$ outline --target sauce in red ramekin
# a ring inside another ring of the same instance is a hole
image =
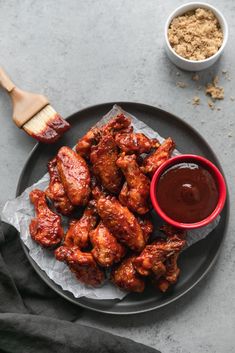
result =
[[[161,176],[158,183],[156,193],[156,197],[160,207],[168,216],[177,221],[187,223],[198,222],[209,216],[215,208],[218,202],[219,194],[215,179],[207,169],[195,163],[180,163],[166,170]]]

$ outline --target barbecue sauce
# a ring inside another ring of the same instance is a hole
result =
[[[217,205],[219,195],[216,183],[211,173],[206,169],[199,165],[192,163],[182,163],[174,166],[165,171],[160,178],[157,186],[156,195],[159,205],[166,215],[176,221],[184,223],[192,223],[201,221],[210,215]]]

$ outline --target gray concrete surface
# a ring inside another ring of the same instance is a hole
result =
[[[223,12],[229,24],[229,41],[224,55],[216,66],[201,74],[203,84],[211,79],[211,75],[219,73],[221,83],[225,89],[225,99],[215,104],[220,110],[210,110],[203,92],[196,89],[196,83],[191,80],[191,74],[180,71],[167,60],[163,48],[163,28],[165,20],[171,11],[185,1],[167,0],[102,0],[38,1],[28,0],[14,1],[0,0],[0,63],[11,75],[19,85],[29,90],[44,92],[50,99],[53,105],[65,117],[81,108],[101,102],[126,100],[146,103],[161,107],[176,114],[189,123],[201,133],[216,152],[223,166],[227,178],[232,206],[230,224],[228,234],[218,261],[212,272],[197,288],[177,302],[163,309],[142,315],[126,317],[115,317],[84,311],[80,320],[86,324],[99,327],[111,332],[128,337],[160,349],[164,353],[231,353],[235,351],[235,303],[234,299],[235,287],[234,268],[235,264],[234,211],[235,188],[234,184],[235,170],[235,130],[234,126],[235,104],[229,97],[235,96],[235,70],[234,66],[235,46],[235,4],[233,0],[223,0],[209,1]],[[14,126],[11,120],[11,110],[9,98],[4,92],[0,91],[0,153],[1,169],[0,198],[2,206],[7,199],[14,197],[17,181],[26,158],[35,142]],[[191,104],[192,99],[196,94],[201,98],[201,103],[198,107]],[[187,82],[188,87],[183,89],[175,86],[177,81]],[[220,73],[222,69],[227,70],[231,79]]]

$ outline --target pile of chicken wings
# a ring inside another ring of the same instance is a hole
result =
[[[105,125],[99,128],[95,127],[88,131],[77,143],[75,151],[66,146],[60,148],[55,158],[48,162],[50,181],[48,188],[44,191],[36,189],[30,193],[30,200],[34,204],[36,216],[30,223],[30,233],[34,241],[46,248],[52,249],[57,260],[65,262],[78,280],[87,285],[94,286],[100,286],[106,278],[108,268],[110,273],[109,278],[117,287],[129,292],[143,292],[147,281],[151,283],[156,288],[164,292],[177,281],[180,271],[177,265],[177,260],[180,253],[185,244],[186,233],[165,224],[160,230],[162,235],[152,240],[153,226],[150,213],[151,206],[149,197],[150,181],[152,176],[158,167],[166,160],[170,158],[175,145],[172,139],[168,138],[161,145],[157,139],[151,139],[141,133],[135,133],[129,118],[121,114],[113,118]],[[63,229],[61,215],[70,217],[70,222],[66,235]],[[73,214],[77,208],[82,208],[84,214],[78,219],[74,219]]]

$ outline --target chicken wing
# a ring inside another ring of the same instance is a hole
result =
[[[108,121],[109,122],[101,127],[102,133],[109,133],[114,134],[118,132],[118,131],[122,131],[130,128],[131,122],[132,121],[123,114],[118,114],[117,116]]]
[[[47,248],[56,246],[60,243],[62,239],[64,234],[63,229],[61,223],[61,217],[55,213],[50,210],[47,205],[45,192],[38,189],[34,189],[36,190],[31,191],[29,196],[31,201],[34,205],[36,214],[36,217],[32,219],[31,224],[30,222],[29,228],[32,239],[42,246]]]
[[[98,128],[92,128],[78,141],[76,146],[75,148],[77,153],[84,158],[89,158],[91,150],[92,145],[93,145],[98,141],[100,134],[100,132]]]
[[[118,158],[118,150],[114,139],[111,134],[105,134],[97,145],[92,147],[90,156],[90,160],[93,166],[92,170],[96,177],[107,190],[112,193],[117,193],[120,191],[122,180],[122,174],[119,168],[117,167],[116,162]]]
[[[136,154],[149,153],[152,148],[157,148],[161,145],[157,139],[150,139],[142,133],[118,132],[120,133],[115,134],[115,141],[118,146],[124,153],[129,154]]]
[[[142,215],[147,213],[149,210],[149,196],[150,182],[147,176],[142,173],[136,161],[136,155],[129,155],[121,154],[116,163],[119,168],[121,168],[126,180],[121,191],[119,196],[119,200],[122,204],[126,206],[132,211]]]
[[[76,276],[79,281],[87,285],[95,286],[99,286],[104,280],[104,272],[99,268],[94,259],[91,253],[86,252],[82,252],[78,247],[73,247],[69,248],[64,246],[62,246],[55,250],[55,256],[57,260],[67,263],[70,269]]]
[[[157,150],[150,155],[145,158],[143,162],[143,166],[141,168],[142,172],[151,176],[153,176],[154,172],[158,169],[160,165],[170,158],[173,151],[175,147],[175,143],[174,142],[171,138],[167,138]]]
[[[67,195],[73,205],[80,206],[86,205],[88,201],[90,193],[90,186],[89,188],[90,180],[90,173],[87,165],[84,159],[70,148],[65,146],[61,147],[57,155],[57,166],[59,174]]]
[[[89,235],[90,231],[94,229],[96,225],[97,221],[97,215],[95,207],[92,201],[90,201],[84,212],[82,216],[79,220],[73,220],[70,224],[70,226],[66,234],[64,242],[64,246],[71,247],[76,246],[82,249],[87,247],[89,243]]]
[[[184,246],[186,241],[183,236],[183,231],[181,235],[177,230],[175,234],[170,234],[166,241],[163,239],[154,241],[152,244],[146,246],[140,255],[135,259],[134,264],[135,268],[140,275],[146,276],[154,274],[155,278],[159,278],[164,275],[166,275],[167,270],[167,266],[166,261],[173,255],[177,254],[181,251]],[[172,275],[169,271],[169,276]]]
[[[180,272],[177,262],[181,249],[177,252],[175,252],[170,256],[167,258],[165,264],[166,270],[163,276],[159,278],[153,278],[153,282],[154,286],[160,290],[160,291],[165,292],[170,286],[171,285],[176,283],[178,279]],[[178,229],[175,228],[169,225],[164,225],[164,226],[160,228],[165,234],[166,235],[168,240],[172,241],[176,240],[177,241],[178,239],[182,240],[182,246],[183,248],[185,244],[186,232],[182,230]]]
[[[97,209],[98,213],[102,220],[104,224],[117,239],[119,241],[134,251],[139,252],[144,248],[145,244],[144,235],[142,230],[137,220],[131,211],[126,207],[122,206],[118,200],[114,197],[105,196],[101,194],[98,199],[97,204]]]
[[[180,239],[185,241],[185,239],[187,234],[185,230],[177,228],[174,227],[169,224],[164,224],[164,225],[160,227],[160,231],[163,232],[166,237],[167,240],[174,239]]]
[[[93,246],[92,254],[94,258],[100,266],[104,267],[108,267],[120,261],[121,258],[125,256],[126,251],[125,247],[117,242],[117,240],[104,225],[101,221],[95,230],[91,231],[89,235],[91,242]]]
[[[69,215],[74,209],[74,207],[67,196],[63,185],[60,179],[57,168],[57,159],[55,158],[48,162],[48,169],[50,177],[50,182],[48,187],[45,192],[47,197],[53,202],[56,209],[56,210],[64,215]]]
[[[148,217],[140,218],[142,217],[137,217],[138,223],[139,223],[144,235],[145,243],[147,244],[152,233],[154,228],[153,224],[149,218]]]
[[[160,290],[161,292],[165,292],[169,289],[170,285],[175,284],[177,281],[180,273],[180,269],[178,268],[177,261],[179,256],[179,252],[177,252],[169,257],[166,261],[165,264],[165,272],[162,277],[154,277],[152,278],[152,282],[155,288]]]
[[[139,275],[136,271],[133,265],[133,262],[135,258],[135,256],[130,256],[122,261],[117,267],[112,270],[111,275],[111,281],[117,286],[121,289],[130,292],[139,292],[137,293],[143,292],[145,287],[145,283],[144,281]]]
[[[81,156],[85,158],[89,158],[92,146],[98,143],[104,132],[105,133],[109,133],[114,134],[115,132],[129,128],[131,123],[130,119],[126,117],[122,114],[121,114],[119,115],[118,115],[112,119],[106,124],[101,127],[96,126],[91,129],[78,141],[76,146],[76,150]]]

